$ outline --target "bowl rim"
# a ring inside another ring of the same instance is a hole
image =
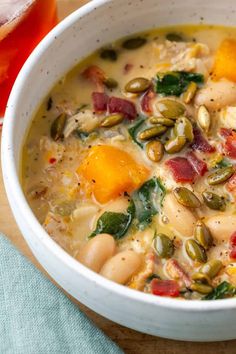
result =
[[[189,300],[183,301],[173,298],[155,296],[131,289],[122,285],[117,284],[92,271],[81,264],[60,247],[47,233],[36,218],[25,197],[19,180],[18,173],[14,160],[14,147],[13,133],[15,122],[17,118],[17,113],[15,109],[18,98],[18,94],[24,86],[25,79],[29,76],[31,70],[37,63],[37,58],[45,52],[54,40],[55,37],[59,37],[66,29],[72,26],[80,18],[85,16],[96,8],[100,7],[108,3],[112,2],[112,0],[93,0],[75,11],[58,24],[40,43],[34,50],[26,61],[17,78],[14,85],[9,98],[6,111],[3,125],[2,144],[1,149],[3,178],[8,200],[10,193],[16,208],[23,215],[30,229],[34,230],[35,237],[55,256],[64,264],[75,272],[95,283],[104,290],[136,302],[147,304],[173,310],[192,311],[200,312],[200,310],[209,312],[236,308],[236,302],[234,298],[230,299],[214,300],[205,301],[199,300]],[[14,190],[14,195],[11,191]]]

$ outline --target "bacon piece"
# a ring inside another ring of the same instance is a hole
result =
[[[235,132],[231,132],[233,133],[227,137],[224,147],[226,155],[234,159],[236,158],[236,134]]]
[[[187,153],[187,158],[190,163],[198,175],[202,176],[208,171],[207,166],[207,164],[203,161],[198,158],[195,154],[195,153],[191,151]]]
[[[223,138],[227,138],[228,136],[232,135],[232,131],[233,133],[232,129],[228,128],[221,128],[220,130],[220,134]]]
[[[108,104],[109,113],[122,113],[126,119],[132,120],[136,118],[137,116],[137,112],[134,103],[128,100],[116,97],[110,97]]]
[[[146,91],[146,93],[142,96],[141,101],[141,107],[142,111],[146,113],[150,113],[152,112],[151,101],[155,98],[155,94],[151,88],[150,90]]]
[[[175,157],[166,161],[166,164],[169,168],[176,182],[193,182],[195,178],[197,175],[190,162],[186,158],[182,157]]]
[[[173,280],[165,280],[153,279],[151,282],[151,290],[152,294],[161,296],[178,297],[179,295],[179,286],[177,282]]]
[[[82,76],[86,79],[90,81],[96,85],[97,89],[97,91],[102,92],[104,91],[104,81],[106,78],[106,76],[103,70],[97,66],[96,65],[92,65],[90,66],[82,72]]]
[[[173,279],[178,280],[182,280],[186,286],[186,287],[190,287],[191,283],[191,280],[189,276],[180,265],[176,259],[169,259],[166,264],[166,269],[168,273]]]
[[[207,153],[211,153],[216,151],[215,147],[209,144],[208,142],[202,134],[200,130],[196,128],[193,129],[194,136],[194,140],[191,146],[193,150],[198,150]]]
[[[106,93],[98,92],[93,92],[92,94],[92,98],[94,110],[95,112],[99,113],[107,111],[107,107],[109,99],[108,95],[104,94]]]
[[[236,191],[236,174],[235,172],[231,178],[230,178],[226,184],[226,187],[228,191],[232,192]]]

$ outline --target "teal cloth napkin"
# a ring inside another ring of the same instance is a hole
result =
[[[73,353],[77,354],[81,353],[88,354],[122,354],[123,352],[108,338],[82,313],[78,307],[74,304],[55,286],[47,279],[23,256],[12,246],[4,236],[0,234],[0,354],[59,354],[64,353],[68,354]]]

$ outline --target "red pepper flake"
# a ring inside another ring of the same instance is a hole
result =
[[[193,182],[194,180],[197,175],[190,162],[184,157],[175,157],[166,161],[166,165],[170,168],[172,175],[176,182]]]
[[[124,74],[128,74],[132,69],[134,66],[133,64],[127,63],[124,67],[124,71],[123,69],[124,73]]]
[[[49,159],[49,163],[52,164],[54,164],[57,160],[57,159],[53,157]]]
[[[208,171],[207,166],[207,164],[196,156],[194,152],[191,151],[187,153],[187,158],[190,163],[198,175],[202,176]]]
[[[230,243],[229,241],[231,251],[230,252],[229,256],[231,257],[229,258],[236,259],[236,232],[235,232],[231,235],[230,239]]]
[[[141,108],[143,112],[148,113],[152,113],[151,101],[156,97],[154,96],[156,96],[152,89],[147,90],[141,99]]]
[[[200,130],[196,128],[193,129],[194,136],[194,140],[191,146],[193,150],[198,150],[207,153],[211,153],[216,151],[215,147],[209,144],[209,143],[206,139],[202,134]]]
[[[152,294],[161,296],[178,297],[180,293],[179,290],[179,286],[177,282],[173,280],[165,280],[153,279],[151,282],[151,290]]]

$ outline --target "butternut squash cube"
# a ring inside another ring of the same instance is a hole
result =
[[[87,180],[97,201],[101,203],[105,203],[117,197],[125,192],[129,193],[141,186],[147,179],[149,175],[149,170],[144,166],[138,163],[126,152],[116,147],[105,145],[101,145],[99,146],[95,146],[91,148],[87,156],[83,161],[77,170],[78,174]]]
[[[215,62],[213,68],[213,75],[214,79],[218,80],[222,78],[225,78],[231,81],[236,82],[236,40],[232,39],[225,39],[220,45],[216,53]]]

